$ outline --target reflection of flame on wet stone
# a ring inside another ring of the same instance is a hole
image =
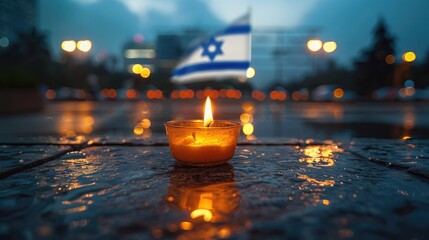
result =
[[[334,157],[334,153],[339,152],[343,152],[343,150],[337,146],[335,145],[321,145],[317,146],[308,146],[300,150],[304,153],[305,157],[302,157],[298,160],[301,162],[305,162],[309,166],[315,166],[326,167],[333,166],[335,163]]]
[[[229,164],[224,164],[219,166],[206,168],[195,168],[183,167],[179,165],[175,165],[171,177],[168,193],[167,200],[173,203],[179,208],[188,212],[190,218],[196,221],[200,218],[207,222],[220,222],[230,218],[230,215],[238,208],[240,199],[239,192],[235,185],[233,167]]]

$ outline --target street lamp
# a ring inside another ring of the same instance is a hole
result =
[[[246,77],[249,79],[254,77],[256,73],[255,69],[253,67],[249,67],[246,72]]]
[[[73,40],[66,40],[62,42],[61,47],[64,51],[69,52],[73,52],[76,48],[76,42]]]
[[[416,60],[416,54],[414,52],[411,51],[404,53],[402,56],[403,61],[406,62],[412,62]]]
[[[335,41],[328,41],[324,43],[323,44],[323,50],[327,53],[331,53],[335,51],[337,47],[337,45]]]
[[[307,47],[310,51],[315,52],[319,51],[322,47],[322,41],[318,39],[312,39],[307,42]]]
[[[311,39],[307,41],[307,48],[312,52],[319,52],[319,50],[323,49],[323,51],[327,53],[331,53],[335,51],[337,48],[337,43],[334,41],[330,41],[322,42],[321,40],[317,39]]]
[[[333,52],[337,49],[337,45],[335,41],[330,41],[322,42],[321,40],[317,39],[311,39],[307,41],[307,47],[309,51],[313,53],[314,57],[313,64],[313,68],[316,74],[317,74],[319,68],[319,64],[316,58],[322,56],[323,54],[324,53],[329,54]],[[323,49],[323,51],[320,50]]]
[[[77,49],[83,52],[89,52],[92,47],[92,42],[89,40],[80,40],[79,42],[78,40],[76,47],[77,45]]]
[[[92,42],[89,40],[79,40],[76,44],[76,41],[74,40],[64,40],[61,44],[61,48],[65,51],[70,53],[75,51],[77,49],[82,52],[86,52],[85,53],[90,51],[92,47]]]

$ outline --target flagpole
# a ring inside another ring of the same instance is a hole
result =
[[[248,58],[251,64],[251,59],[252,37],[252,29],[250,29],[249,45],[248,54],[249,54]],[[252,8],[249,4],[248,10],[249,20],[249,25],[251,28],[252,24]],[[250,65],[249,67],[251,67]]]

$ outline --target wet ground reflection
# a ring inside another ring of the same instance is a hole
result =
[[[319,204],[330,205],[330,200],[322,198],[327,188],[334,187],[339,176],[334,174],[326,168],[331,168],[335,167],[336,158],[338,158],[338,153],[342,153],[343,149],[334,144],[330,145],[321,145],[307,146],[298,150],[304,155],[298,159],[299,162],[305,164],[308,169],[312,169],[301,173],[298,173],[297,178],[304,181],[296,187],[301,191],[300,196],[296,196],[304,206],[316,206]]]
[[[233,166],[229,164],[224,164],[219,166],[207,168],[192,168],[175,165],[171,175],[167,197],[167,201],[175,207],[185,212],[187,217],[176,223],[179,228],[184,231],[177,237],[184,237],[184,239],[202,239],[225,238],[230,236],[235,227],[230,225],[232,215],[239,208],[240,202],[240,195],[235,183]]]
[[[225,100],[215,99],[213,103],[214,119],[232,120],[242,123],[242,139],[253,140],[270,137],[281,137],[307,139],[333,139],[344,140],[358,137],[389,138],[401,139],[405,137],[422,138],[429,136],[429,105],[423,102],[377,103],[299,102],[257,102],[244,99],[240,100]],[[46,106],[46,110],[42,113],[24,115],[4,116],[0,119],[0,136],[25,136],[58,135],[64,137],[95,136],[104,135],[142,138],[148,139],[165,136],[164,123],[169,120],[192,119],[203,119],[203,100],[196,99],[190,100],[162,100],[130,102],[51,102]]]

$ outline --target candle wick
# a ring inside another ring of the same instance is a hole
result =
[[[209,122],[206,126],[203,127],[209,127],[213,126],[214,121]]]

